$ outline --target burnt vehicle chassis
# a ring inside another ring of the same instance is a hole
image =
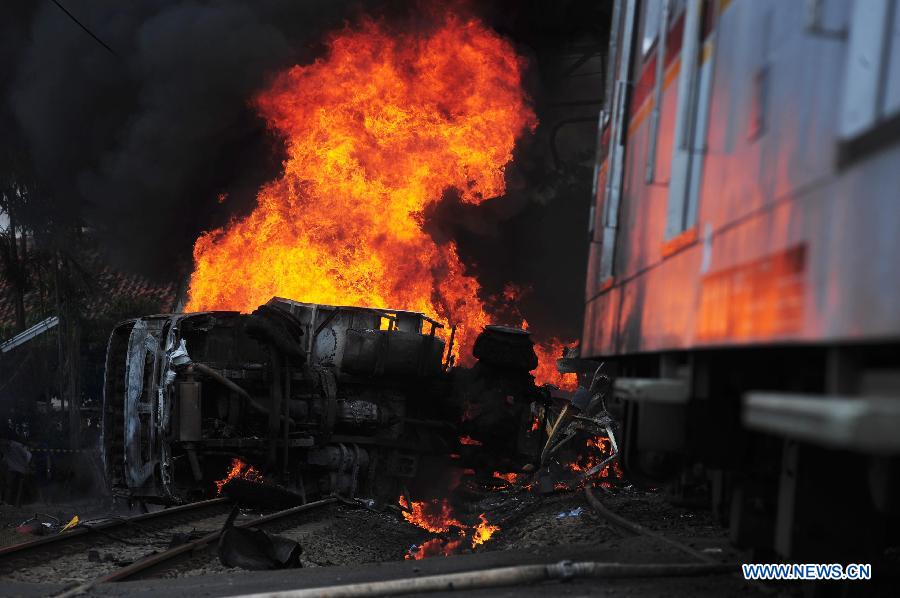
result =
[[[435,333],[441,324],[418,312],[310,304],[275,297],[251,314],[224,311],[150,316],[124,322],[113,329],[108,346],[104,392],[101,452],[109,485],[114,495],[155,502],[176,503],[208,497],[215,492],[215,481],[225,475],[235,457],[260,470],[266,480],[294,489],[308,499],[326,495],[364,496],[387,502],[416,486],[441,484],[435,480],[454,467],[470,467],[466,456],[451,463],[450,457],[464,453],[459,444],[460,433],[479,434],[494,448],[495,459],[473,454],[481,468],[518,467],[534,458],[537,438],[523,438],[520,433],[546,396],[529,375],[530,363],[507,363],[503,358],[482,360],[472,368],[448,367],[443,356],[451,351]],[[488,342],[523,344],[534,354],[527,334],[508,334],[504,328],[482,333]],[[458,426],[473,403],[492,417]]]

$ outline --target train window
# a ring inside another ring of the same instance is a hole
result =
[[[642,40],[641,49],[642,57],[647,57],[650,51],[653,47],[658,35],[660,18],[663,6],[663,0],[647,0],[643,6],[642,32]]]
[[[670,9],[670,0],[663,0],[658,18],[657,29],[658,33],[655,48],[656,54],[652,101],[653,101],[650,123],[645,182],[649,184],[653,183],[655,179],[655,172],[658,137],[665,69],[667,37]]]
[[[663,247],[664,256],[682,246],[695,232],[700,184],[706,140],[708,114],[712,87],[714,31],[715,14],[710,12],[715,10],[717,3],[706,0],[688,0],[686,4],[685,21],[681,50],[681,66],[678,77],[676,120],[670,173],[665,240]]]
[[[869,0],[854,2],[848,27],[845,77],[842,87],[842,100],[837,127],[838,149],[837,161],[839,166],[846,165],[900,141],[900,0]]]
[[[894,0],[868,0],[855,2],[852,10],[849,34],[842,107],[840,116],[839,131],[840,136],[845,142],[870,132],[888,118],[900,112],[900,11]]]

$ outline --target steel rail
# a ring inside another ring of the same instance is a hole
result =
[[[26,542],[0,548],[0,572],[7,570],[11,567],[18,568],[21,560],[40,557],[44,559],[51,558],[58,553],[64,555],[77,550],[83,550],[96,539],[111,542],[108,532],[149,523],[157,524],[168,519],[180,517],[189,513],[226,505],[231,501],[226,498],[216,498],[135,516],[114,518],[95,524],[81,524],[68,531]]]
[[[217,541],[222,534],[222,530],[217,530],[200,538],[158,553],[152,554],[131,564],[106,574],[59,594],[54,598],[67,598],[85,593],[98,584],[132,579],[168,568],[175,562],[180,560],[206,548]],[[334,497],[321,500],[294,507],[237,524],[233,527],[244,528],[263,526],[267,524],[286,519],[303,512],[337,503],[339,499]]]

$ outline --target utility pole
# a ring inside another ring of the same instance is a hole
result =
[[[81,449],[81,353],[80,349],[81,333],[80,313],[77,289],[74,288],[71,272],[70,258],[64,255],[62,251],[58,251],[55,258],[55,278],[57,313],[59,318],[58,333],[59,373],[59,385],[60,397],[68,403],[69,425],[69,448],[75,450]]]

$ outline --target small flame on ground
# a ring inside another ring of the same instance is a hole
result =
[[[480,521],[475,528],[472,539],[472,549],[488,541],[496,531],[500,530],[500,526],[490,524],[487,519],[485,514],[483,513],[479,515]]]
[[[586,439],[584,450],[577,459],[567,464],[566,467],[573,473],[583,475],[598,465],[605,459],[609,457],[611,449],[611,443],[608,438],[599,436]],[[600,485],[606,488],[611,487],[609,480],[621,480],[624,476],[618,462],[614,461],[604,466],[599,472],[592,476],[592,480],[601,479]],[[564,482],[557,482],[553,488],[563,491],[574,489]],[[578,484],[579,489],[583,485],[583,481]]]
[[[479,522],[474,525],[467,525],[459,521],[453,514],[452,508],[446,499],[434,499],[430,502],[422,501],[413,501],[411,505],[402,495],[398,502],[403,509],[403,516],[409,522],[432,533],[447,534],[454,528],[458,529],[460,536],[464,538],[471,531],[471,547],[474,548],[487,542],[495,533],[501,529],[499,525],[491,524],[484,513],[479,515]],[[412,550],[406,555],[406,559],[420,559],[432,556],[447,556],[462,549],[463,539],[432,538]]]
[[[600,437],[596,437],[587,439],[584,452],[577,460],[568,464],[568,468],[572,471],[578,473],[585,473],[603,461],[610,453],[610,442],[608,438]]]
[[[419,560],[436,556],[451,556],[460,550],[463,545],[463,539],[455,539],[433,538],[423,542],[419,547],[413,547],[405,556],[405,560]]]
[[[491,477],[502,480],[511,485],[518,483],[522,476],[522,474],[512,473],[514,472],[503,473],[496,471],[494,471]]]
[[[483,444],[482,442],[472,438],[469,436],[463,436],[459,438],[459,442],[464,445],[471,446],[482,446]]]
[[[448,533],[452,527],[463,529],[467,527],[453,516],[452,508],[446,499],[435,499],[429,502],[421,501],[413,501],[411,506],[405,498],[401,497],[398,502],[403,509],[403,516],[407,521],[432,533]]]
[[[217,489],[217,496],[221,494],[224,487],[227,483],[236,478],[246,479],[250,481],[259,482],[263,482],[263,477],[261,473],[253,467],[248,465],[239,458],[233,458],[231,464],[230,469],[225,478],[215,481]]]

